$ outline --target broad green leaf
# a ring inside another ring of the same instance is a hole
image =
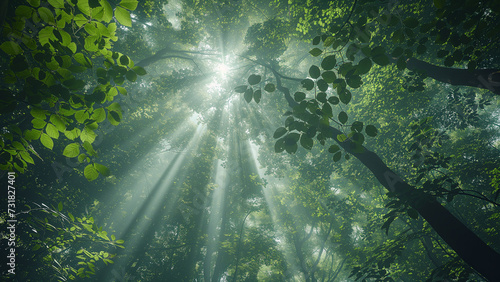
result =
[[[356,68],[357,73],[360,74],[365,74],[369,72],[372,66],[372,62],[370,58],[363,58],[358,64]]]
[[[309,51],[309,52],[312,56],[316,57],[320,55],[320,53],[321,55],[323,51],[322,50],[318,48],[315,48]]]
[[[31,6],[36,8],[40,6],[40,0],[27,0],[27,1]],[[51,0],[49,0],[49,4],[51,1]],[[58,1],[62,1],[64,0],[60,0]],[[53,1],[55,0],[52,0]]]
[[[34,119],[30,122],[32,122],[34,128],[39,129],[40,129],[44,128],[47,123],[45,121],[38,119]]]
[[[265,91],[270,92],[274,92],[276,88],[274,84],[270,83],[268,83],[264,88]]]
[[[344,124],[347,122],[348,118],[348,116],[346,112],[342,111],[338,114],[338,118],[341,123]]]
[[[244,98],[248,104],[249,103],[250,103],[253,97],[253,92],[252,88],[248,88],[245,92],[244,94]]]
[[[351,128],[352,131],[361,132],[363,128],[363,122],[357,121],[356,121],[352,123]]]
[[[341,134],[337,135],[337,140],[341,142],[343,142],[348,139],[347,138],[345,135],[345,134]]]
[[[334,55],[331,55],[324,58],[321,64],[321,67],[325,70],[329,70],[333,69],[336,65],[336,59]]]
[[[383,54],[379,55],[377,55],[372,57],[373,62],[381,66],[385,66],[389,64],[390,62],[390,61],[387,55]]]
[[[309,137],[305,134],[305,133],[301,135],[300,139],[300,143],[305,149],[310,150],[312,149],[314,143],[313,139]]]
[[[137,75],[142,76],[147,74],[146,70],[143,68],[139,66],[136,66],[132,68]]]
[[[66,136],[68,139],[73,140],[77,138],[81,135],[81,130],[77,128],[74,128],[74,129],[67,131],[69,130],[64,131],[65,136]]]
[[[123,55],[122,55],[119,60],[122,65],[126,66],[128,65],[130,61],[128,57],[129,56]]]
[[[337,145],[331,145],[328,150],[329,153],[335,153],[340,150],[340,147]]]
[[[321,73],[321,72],[317,66],[313,65],[309,68],[309,75],[313,78],[315,79],[319,77]]]
[[[132,25],[130,14],[128,11],[121,7],[116,7],[115,12],[115,17],[119,23],[125,26],[131,27]]]
[[[63,152],[63,155],[67,157],[72,158],[78,156],[80,153],[80,145],[77,143],[71,143],[66,146]]]
[[[314,87],[314,81],[313,81],[310,79],[305,79],[301,81],[302,87],[303,87],[307,90],[312,90]]]
[[[6,53],[9,55],[14,56],[20,54],[22,51],[21,47],[16,43],[12,41],[6,41],[0,45],[0,49],[1,49]]]
[[[22,159],[28,163],[34,164],[34,160],[33,159],[27,151],[22,151],[19,153]]]
[[[63,9],[64,7],[64,0],[48,0],[49,4],[51,4],[54,8],[58,8]]]
[[[40,130],[32,129],[30,130],[26,130],[24,133],[24,138],[27,140],[35,140],[39,139],[41,135],[41,131]]]
[[[87,180],[91,181],[95,180],[98,176],[99,174],[98,172],[92,164],[88,164],[85,168],[84,171],[84,175],[87,179]]]
[[[282,137],[284,135],[288,132],[286,128],[284,127],[280,127],[277,129],[276,130],[273,135],[273,138],[277,139],[278,138]]]
[[[259,75],[251,74],[248,78],[248,82],[250,85],[254,85],[258,84],[261,80],[261,76]]]
[[[341,158],[342,154],[340,151],[336,153],[333,155],[333,161],[336,162],[338,162]]]
[[[58,205],[58,211],[62,211],[63,207],[63,206],[62,202],[59,202]]]
[[[45,7],[39,7],[37,11],[38,11],[39,14],[41,19],[45,22],[51,24],[55,24],[55,21],[54,16],[51,10]]]
[[[132,81],[130,82],[135,82],[137,79],[137,75],[133,70],[129,70],[128,72],[127,70],[126,76],[127,80]]]
[[[261,99],[261,94],[262,96],[261,90],[256,90],[253,94],[253,98],[257,104],[258,103],[259,103]]]
[[[333,80],[334,82],[336,78],[337,78],[335,73],[332,71],[326,71],[321,74],[321,75],[325,82],[329,83],[333,83]]]
[[[338,92],[340,100],[340,101],[345,104],[348,104],[350,101],[352,96],[350,92],[351,91],[345,90]]]
[[[86,155],[84,154],[80,154],[78,157],[78,159],[79,163],[83,163],[86,158]]]
[[[138,4],[138,1],[136,0],[123,0],[118,4],[121,6],[129,10],[135,10]]]
[[[47,148],[51,150],[52,150],[54,145],[53,141],[51,137],[45,133],[42,133],[40,139],[41,143]]]
[[[59,137],[59,133],[58,129],[53,125],[54,124],[48,123],[45,130],[47,134],[48,135],[52,138],[54,139],[58,139]]]
[[[46,118],[47,111],[43,110],[39,108],[32,108],[30,111],[30,113],[34,118],[42,120],[45,120]]]
[[[106,118],[106,113],[104,109],[105,108],[99,108],[95,110],[94,110],[92,114],[92,119],[99,123],[105,120]]]
[[[110,171],[109,170],[106,166],[96,163],[94,163],[94,166],[97,171],[102,175],[106,177],[108,177],[110,175]]]
[[[299,102],[305,99],[306,98],[306,94],[302,92],[297,92],[294,94],[294,98],[296,102]]]
[[[366,134],[371,137],[375,137],[376,136],[378,132],[376,127],[372,125],[367,125],[365,129]]]

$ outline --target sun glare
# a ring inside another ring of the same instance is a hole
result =
[[[217,74],[220,78],[225,79],[229,72],[229,67],[223,63],[221,63],[216,66],[215,70]]]

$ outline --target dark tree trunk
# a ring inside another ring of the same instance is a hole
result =
[[[378,155],[366,149],[361,153],[356,153],[351,150],[351,141],[347,140],[344,142],[338,142],[347,152],[353,155],[361,161],[374,175],[383,186],[390,191],[395,193],[397,197],[406,202],[413,208],[417,210],[422,217],[427,221],[446,243],[468,264],[486,278],[491,281],[500,281],[500,272],[498,268],[500,265],[500,254],[496,252],[485,243],[445,208],[433,197],[428,195],[405,182],[387,167]],[[332,139],[337,140],[336,136],[342,134],[338,129],[331,127]]]
[[[487,89],[497,95],[500,95],[500,69],[478,69],[474,70],[450,68],[437,66],[431,64],[414,58],[407,59],[407,68],[410,70],[421,70],[425,72],[427,76],[436,80],[453,85],[462,86],[468,86]]]

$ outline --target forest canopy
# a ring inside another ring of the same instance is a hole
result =
[[[500,246],[500,99],[500,2],[464,0],[403,1],[353,0],[349,1],[199,0],[9,0],[1,2],[0,81],[0,179],[5,192],[1,202],[2,254],[9,260],[1,278],[16,281],[355,281],[500,281]]]

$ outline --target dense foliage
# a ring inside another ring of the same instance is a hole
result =
[[[496,1],[373,1],[313,1],[81,0],[5,1],[2,11],[0,110],[0,169],[6,197],[2,197],[2,245],[5,255],[15,253],[15,274],[3,269],[2,278],[17,281],[89,280],[94,281],[353,281],[495,280],[499,275],[493,266],[499,261],[500,127],[498,104],[500,89],[500,3]]]

